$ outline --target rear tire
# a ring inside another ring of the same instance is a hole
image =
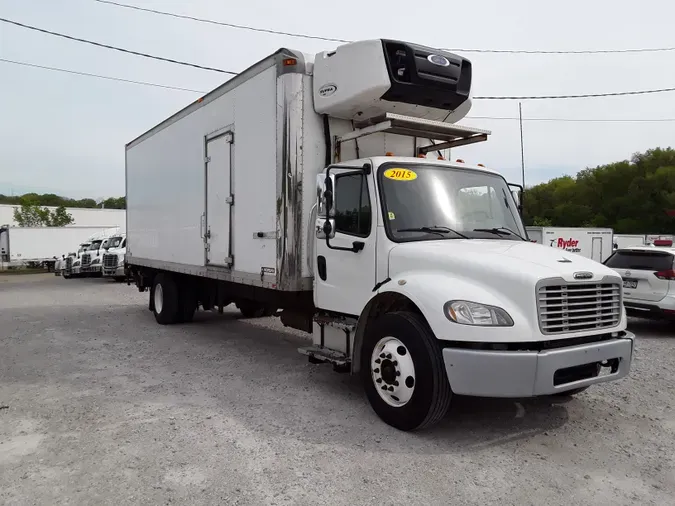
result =
[[[432,426],[444,417],[450,405],[452,394],[447,378],[442,354],[436,338],[421,315],[409,312],[396,312],[383,315],[376,320],[374,330],[365,336],[361,358],[361,374],[367,397],[374,411],[387,424],[404,431],[409,431]]]
[[[177,286],[172,276],[164,273],[160,273],[154,277],[151,293],[153,313],[157,322],[163,325],[175,323],[178,317],[178,306],[179,302]]]
[[[189,323],[193,320],[198,304],[195,287],[189,280],[181,282],[178,286],[178,309],[176,323]]]
[[[247,300],[241,300],[236,302],[237,307],[245,318],[251,319],[256,318],[260,318],[265,316],[268,309],[265,305],[253,301]]]

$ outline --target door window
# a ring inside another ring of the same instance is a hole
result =
[[[335,211],[335,228],[336,232],[359,237],[366,237],[370,235],[372,214],[367,182],[364,173],[351,173],[336,176],[335,183],[335,190],[336,200],[334,205]]]

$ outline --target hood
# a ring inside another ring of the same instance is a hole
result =
[[[449,239],[436,241],[422,241],[399,244],[390,251],[390,269],[394,269],[389,276],[397,274],[397,269],[410,270],[399,263],[407,263],[405,259],[421,261],[425,268],[447,271],[454,274],[475,279],[487,276],[502,278],[527,280],[533,283],[541,279],[561,277],[569,282],[580,282],[574,277],[574,273],[589,273],[593,276],[582,280],[590,282],[597,281],[606,276],[618,277],[614,271],[599,263],[578,254],[534,243],[523,241],[477,239]]]
[[[416,274],[430,274],[447,288],[447,293],[460,298],[471,296],[474,302],[492,304],[506,309],[511,315],[520,314],[528,321],[537,321],[537,282],[546,279],[554,279],[553,284],[610,282],[608,278],[621,285],[621,279],[616,272],[599,263],[576,254],[530,242],[481,239],[449,239],[436,241],[424,241],[399,244],[390,251],[389,262],[389,278],[412,276]],[[575,273],[586,273],[583,279],[575,279]]]

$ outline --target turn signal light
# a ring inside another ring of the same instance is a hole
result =
[[[477,166],[480,167],[484,167],[486,166],[480,163],[478,163]]]
[[[283,60],[283,65],[286,66],[293,66],[297,64],[297,59],[293,58],[288,58]]]
[[[458,159],[457,158],[456,163],[465,163],[463,159]]]
[[[394,153],[392,152],[387,152],[386,151],[385,156],[394,156]]]

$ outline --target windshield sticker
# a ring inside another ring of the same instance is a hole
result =
[[[417,174],[413,171],[409,169],[401,168],[391,168],[384,171],[384,176],[389,179],[396,181],[411,181],[417,179]]]
[[[395,220],[395,214],[389,210],[388,215],[389,220]]]

